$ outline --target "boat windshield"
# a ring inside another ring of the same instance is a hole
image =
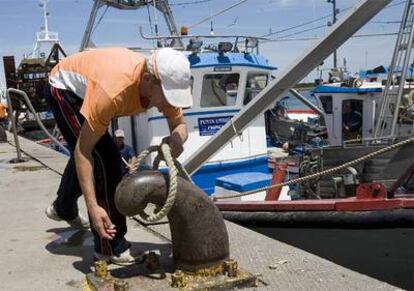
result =
[[[259,73],[261,74],[255,73],[253,74],[249,74],[247,78],[246,86],[245,97],[243,104],[245,105],[249,103],[255,96],[267,86],[269,75],[268,77],[268,74]]]
[[[204,76],[201,95],[201,107],[213,107],[228,106],[232,106],[236,105],[238,88],[239,88],[239,83],[240,75],[237,73],[233,73],[229,74],[209,74]]]

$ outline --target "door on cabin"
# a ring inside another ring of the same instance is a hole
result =
[[[342,138],[343,142],[354,143],[360,143],[362,138],[363,122],[363,100],[355,100],[349,99],[342,101]]]

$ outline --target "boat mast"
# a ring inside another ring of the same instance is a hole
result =
[[[331,26],[335,24],[337,20],[337,13],[339,13],[339,9],[336,8],[336,0],[327,0],[327,2],[332,4],[333,8],[333,16],[332,23],[328,22],[328,26]],[[336,68],[337,68],[337,50],[334,50],[333,55],[333,67]]]
[[[94,0],[94,4],[91,11],[86,29],[85,30],[80,49],[82,51],[87,48],[90,42],[91,36],[99,9],[105,6],[123,10],[132,10],[141,8],[147,5],[152,5],[159,11],[163,14],[168,28],[171,35],[179,36],[177,27],[175,23],[171,8],[167,0],[105,0]],[[183,47],[183,42],[179,38],[177,41],[180,46]]]

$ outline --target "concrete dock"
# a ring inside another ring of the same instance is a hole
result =
[[[0,243],[2,250],[0,257],[0,290],[81,290],[85,279],[85,274],[91,271],[93,247],[91,233],[87,231],[75,231],[65,224],[47,219],[43,211],[53,200],[68,157],[23,138],[19,140],[28,162],[10,165],[9,160],[16,157],[16,150],[9,135],[9,143],[0,143],[0,184],[1,188],[0,213]],[[238,261],[239,266],[259,276],[258,285],[254,290],[400,290],[394,286],[358,273],[286,244],[226,221],[230,239],[231,257]],[[121,277],[132,274],[137,278],[132,285],[130,290],[176,290],[169,287],[169,278],[168,274],[171,270],[171,250],[169,228],[167,223],[144,227],[134,220],[128,219],[129,229],[127,237],[133,244],[133,252],[140,252],[153,250],[161,254],[161,262],[167,273],[166,278],[161,280],[150,275],[142,265],[113,269],[113,275]],[[85,210],[82,199],[80,199],[81,209]]]

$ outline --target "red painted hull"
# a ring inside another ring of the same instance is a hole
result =
[[[414,195],[405,195],[390,199],[358,199],[354,198],[338,199],[308,200],[282,201],[216,201],[215,204],[221,211],[244,211],[248,212],[261,211],[273,212],[288,211],[347,211],[345,212],[360,211],[387,210],[400,209],[414,209]]]

